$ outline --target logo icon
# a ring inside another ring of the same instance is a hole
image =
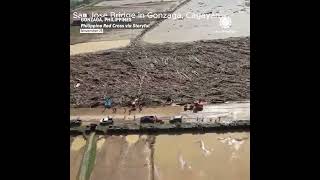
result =
[[[226,29],[230,28],[232,24],[231,18],[228,16],[223,16],[219,18],[219,23],[221,28]]]

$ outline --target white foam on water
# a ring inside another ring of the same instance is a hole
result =
[[[148,173],[149,171],[148,175],[148,179],[152,179],[151,176],[151,172],[152,174],[151,169],[151,162],[149,156],[147,156],[146,159],[146,164],[149,170]]]
[[[140,138],[146,140],[147,139],[147,135],[144,135],[140,136]]]
[[[158,180],[162,179],[161,178],[159,170],[157,166],[156,165],[155,163],[154,165],[154,173],[157,179]]]
[[[200,143],[200,147],[204,156],[206,156],[210,155],[213,150],[214,149],[209,150],[206,148],[204,143],[202,139],[198,141],[195,141],[199,143]]]
[[[191,165],[188,164],[186,160],[184,160],[182,155],[180,152],[179,157],[180,169],[183,170],[188,169],[186,168],[191,169]]]
[[[150,153],[151,151],[147,143],[146,145],[145,143],[144,150],[143,152],[146,153]]]
[[[248,138],[246,137],[239,139],[241,138],[236,138],[228,137],[226,138],[218,138],[218,140],[222,143],[226,144],[230,146],[235,150],[238,151],[243,143],[246,141],[244,140]]]

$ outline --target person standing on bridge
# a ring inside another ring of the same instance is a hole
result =
[[[104,100],[104,109],[102,113],[107,109],[110,109],[112,106],[112,98],[107,96],[106,96]]]

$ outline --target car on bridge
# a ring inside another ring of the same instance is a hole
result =
[[[103,118],[100,120],[100,125],[112,125],[114,123],[113,118],[108,116],[109,117]]]
[[[156,117],[158,116],[144,116],[140,118],[140,122],[141,124],[148,123],[162,123],[164,122]]]
[[[169,121],[169,123],[174,124],[178,123],[182,123],[182,116],[176,116],[172,117]]]
[[[74,120],[70,120],[70,127],[80,126],[82,122],[80,119],[72,119]]]

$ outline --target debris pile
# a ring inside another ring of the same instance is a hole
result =
[[[70,101],[72,107],[92,107],[103,105],[104,96],[111,96],[114,101],[115,105],[125,106],[134,99],[138,98],[143,101],[145,105],[156,105],[165,104],[168,98],[177,104],[183,104],[192,102],[196,99],[204,98],[208,103],[213,103],[238,100],[250,99],[250,37],[243,38],[232,38],[217,40],[198,41],[189,43],[165,43],[160,45],[146,44],[138,44],[124,48],[109,50],[104,52],[71,56],[70,63],[70,75],[71,92]]]

